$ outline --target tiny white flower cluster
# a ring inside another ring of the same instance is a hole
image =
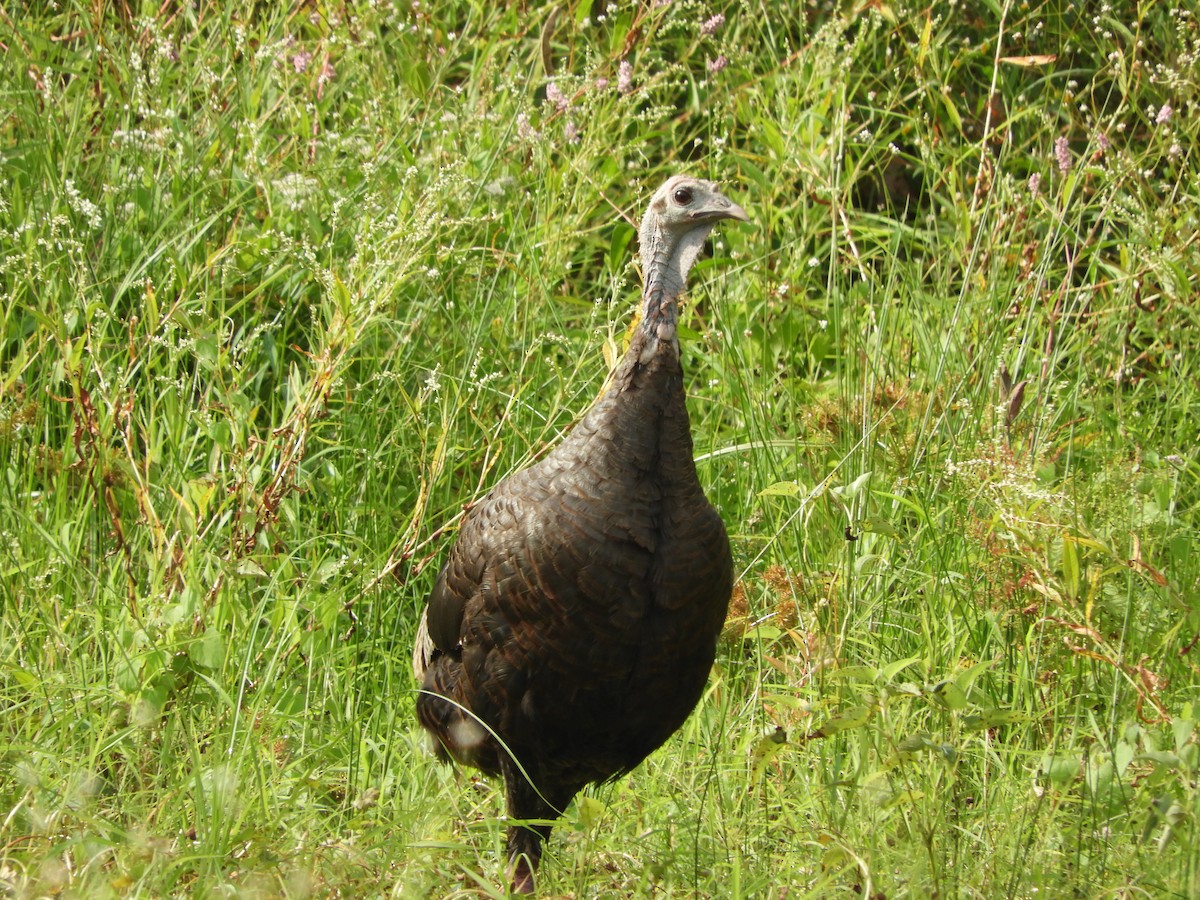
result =
[[[103,221],[99,207],[92,201],[82,196],[77,189],[72,179],[66,179],[65,187],[68,203],[73,210],[87,221],[90,228],[95,230],[100,228]]]
[[[294,172],[272,182],[272,186],[279,195],[288,209],[292,211],[299,211],[303,209],[307,200],[319,190],[320,185],[314,178]]]

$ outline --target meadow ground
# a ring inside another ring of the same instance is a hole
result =
[[[414,728],[409,649],[420,607],[465,504],[550,446],[598,392],[637,303],[634,225],[650,192],[675,170],[718,179],[755,225],[720,228],[683,315],[685,361],[700,477],[731,529],[739,585],[708,693],[684,729],[631,776],[581,795],[554,832],[540,885],[547,897],[1184,897],[1200,895],[1200,556],[1196,551],[1200,464],[1200,222],[1200,24],[1188,5],[1142,2],[815,3],[783,16],[774,3],[603,2],[61,2],[0,9],[0,897],[433,897],[499,893],[504,823],[496,785],[433,763]]]

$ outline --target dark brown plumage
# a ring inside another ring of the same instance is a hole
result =
[[[553,820],[585,784],[611,779],[632,769],[679,728],[698,701],[709,673],[732,588],[732,563],[726,530],[701,489],[695,469],[676,330],[676,299],[685,287],[687,274],[715,221],[747,215],[708,182],[676,175],[654,194],[640,230],[644,275],[643,316],[607,389],[558,447],[542,460],[500,482],[467,516],[428,601],[414,650],[414,669],[423,689],[417,701],[417,718],[437,741],[437,753],[504,777],[509,815],[518,820]],[[507,834],[513,890],[529,893],[550,825],[512,826]]]

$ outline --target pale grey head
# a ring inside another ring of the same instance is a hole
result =
[[[675,298],[685,289],[687,276],[714,225],[722,219],[750,220],[745,211],[721,193],[712,182],[684,175],[677,175],[670,178],[653,196],[642,221],[639,235],[644,274],[644,327],[660,340],[675,341]]]

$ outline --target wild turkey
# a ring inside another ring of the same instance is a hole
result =
[[[719,219],[748,220],[745,212],[706,181],[675,175],[654,194],[640,227],[644,314],[605,392],[560,444],[542,460],[502,481],[470,511],[430,594],[414,648],[414,671],[422,689],[416,704],[418,720],[436,739],[436,754],[504,777],[508,815],[515,820],[550,820],[558,817],[581,787],[628,773],[685,721],[699,699],[710,670],[732,589],[732,562],[726,530],[698,483],[684,392],[677,329],[677,298],[710,230]],[[549,824],[512,825],[506,834],[513,891],[530,893]]]

